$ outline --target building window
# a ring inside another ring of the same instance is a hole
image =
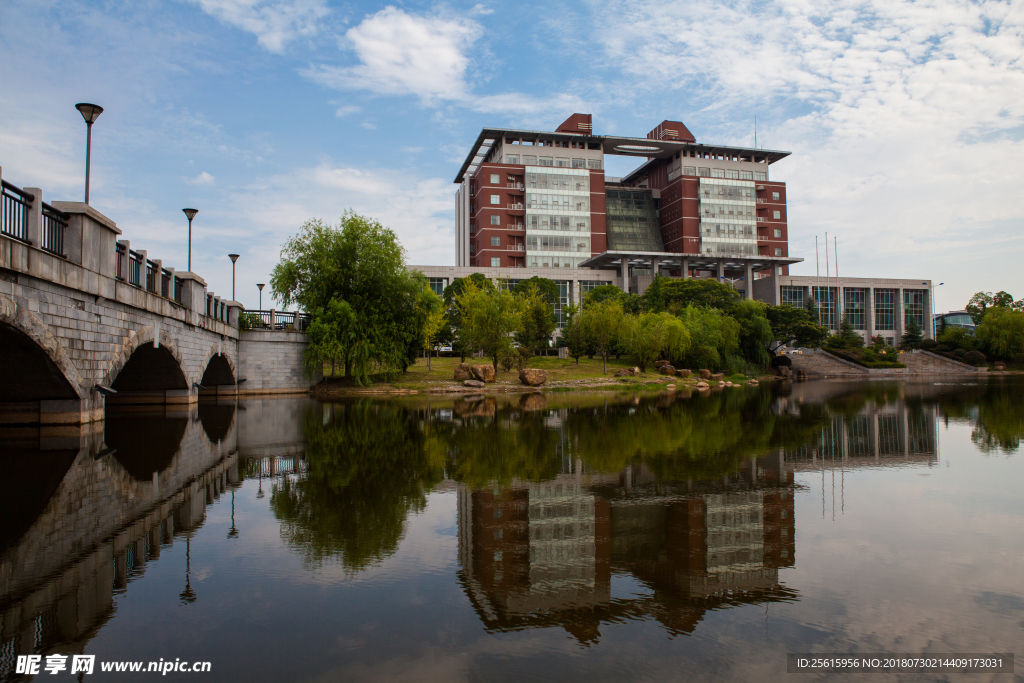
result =
[[[754,172],[754,179],[758,181],[767,181],[767,173],[765,172]]]
[[[780,296],[781,304],[786,305],[790,305],[797,308],[803,309],[805,305],[806,288],[795,286],[780,286]]]
[[[538,157],[538,166],[545,166],[550,167],[554,165],[552,157]]]
[[[836,318],[836,310],[837,288],[831,287],[812,287],[812,294],[819,310],[819,324],[824,326],[831,330],[838,329]]]
[[[738,170],[734,170],[728,169],[730,170],[726,170],[726,178],[731,179],[739,179],[739,174]]]
[[[697,172],[698,177],[710,177],[711,173],[711,169],[703,167],[698,167]]]
[[[490,216],[490,224],[493,225],[500,225],[500,215],[496,214]]]
[[[683,166],[683,175],[692,176],[696,176],[696,168],[689,166]]]
[[[498,174],[491,174],[490,177],[490,183],[494,185],[495,185],[499,184],[500,180],[500,175]]]
[[[781,238],[782,236],[782,230],[777,228],[773,230],[774,237],[777,238]]]
[[[500,267],[501,265],[501,261],[500,257],[492,257],[490,261],[491,261],[491,267]]]
[[[749,171],[741,171],[740,174],[740,179],[745,180],[753,180],[753,173]]]
[[[586,169],[586,160],[579,158],[572,158],[572,168],[579,169]]]
[[[844,316],[853,326],[857,330],[866,330],[866,318],[867,290],[860,288],[844,288]]]
[[[773,219],[776,220],[780,220],[781,218],[781,212],[779,211],[773,211]]]
[[[783,249],[781,248],[775,248],[774,252],[775,256],[779,257],[783,256]]]
[[[428,278],[428,285],[431,290],[438,296],[442,296],[446,285],[446,278]]]
[[[523,155],[523,162],[525,166],[537,166],[537,156],[533,155]]]
[[[904,322],[905,326],[909,325],[912,320],[916,322],[919,328],[923,331],[926,329],[924,323],[924,310],[925,290],[904,290]]]
[[[491,244],[491,246],[500,246],[501,242],[500,241],[500,236],[493,236],[490,238]]]
[[[593,170],[602,170],[602,161],[599,159],[589,159],[587,162],[588,169]]]
[[[779,201],[780,199],[780,193],[778,192],[772,192],[772,200],[775,201]]]
[[[896,290],[892,289],[874,289],[874,328],[877,330],[895,330],[895,312]]]
[[[570,299],[571,281],[555,281],[559,292],[559,298],[557,303],[553,306],[558,328],[563,329],[565,325],[565,315],[564,311],[565,307],[569,305]],[[563,267],[572,267],[571,260],[567,259],[563,259]],[[556,263],[553,267],[558,267]]]
[[[555,166],[561,168],[570,168],[570,159],[564,158],[555,158]]]
[[[519,164],[519,155],[506,155],[506,164]]]
[[[493,195],[490,195],[490,204],[493,205],[498,205],[500,200],[500,195],[495,194],[491,194]]]
[[[711,173],[713,178],[725,178],[725,169],[712,168]]]

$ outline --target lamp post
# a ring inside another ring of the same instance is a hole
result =
[[[262,311],[262,291],[265,285],[266,284],[257,284],[258,289],[260,290],[259,297],[259,310]]]
[[[240,255],[238,254],[230,254],[228,255],[232,262],[232,301],[235,301],[235,264]]]
[[[191,269],[191,237],[192,223],[193,219],[198,212],[198,209],[188,208],[184,208],[183,211],[187,217],[189,222],[188,239],[188,272],[192,272]]]
[[[97,105],[88,103],[79,103],[74,106],[81,114],[87,125],[87,150],[86,165],[85,188],[85,204],[89,205],[90,174],[91,156],[91,126],[103,111],[103,108]]]

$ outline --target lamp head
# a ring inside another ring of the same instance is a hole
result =
[[[265,286],[265,284],[257,284],[257,286],[262,292],[262,290]]]
[[[238,254],[230,254],[228,255],[232,262],[234,263],[236,262],[240,255]]]
[[[183,211],[186,215],[190,223],[194,217],[198,213],[198,209],[188,208],[184,208]]]
[[[79,103],[74,106],[81,114],[88,125],[92,124],[104,110],[103,108],[97,105],[88,103]]]

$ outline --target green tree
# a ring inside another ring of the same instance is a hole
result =
[[[559,291],[558,286],[554,281],[547,278],[542,278],[537,276],[533,276],[516,284],[512,291],[516,294],[524,296],[528,295],[532,288],[536,289],[543,297],[552,308],[559,300]]]
[[[822,319],[819,307],[818,307],[817,302],[813,294],[809,294],[805,302],[805,310],[807,311],[810,321],[817,325],[822,326]]]
[[[609,300],[617,300],[628,296],[618,287],[611,284],[597,286],[584,295],[583,309],[592,304],[597,304]]]
[[[811,314],[806,310],[786,304],[778,306],[769,306],[766,311],[766,315],[772,330],[773,343],[768,350],[773,357],[778,347],[783,346],[794,345],[811,348],[820,346],[828,335],[828,330],[814,322]]]
[[[715,308],[722,310],[730,310],[736,302],[741,300],[739,293],[732,287],[709,278],[686,278],[677,280],[668,280],[661,287],[664,304],[668,310],[678,312],[690,306]]]
[[[285,307],[296,303],[315,320],[326,315],[333,301],[339,301],[338,315],[347,306],[355,323],[338,326],[342,320],[349,321],[348,312],[327,325],[346,335],[336,343],[322,334],[319,341],[328,345],[328,349],[317,349],[312,339],[310,352],[313,357],[327,357],[336,352],[341,352],[346,375],[364,384],[373,369],[387,373],[406,368],[411,354],[414,359],[420,332],[415,306],[421,288],[420,279],[406,272],[403,251],[394,232],[375,221],[349,211],[344,214],[338,226],[330,226],[317,219],[306,222],[296,235],[286,242],[271,277],[271,292]]]
[[[924,336],[920,326],[914,318],[911,318],[906,326],[905,331],[901,339],[900,348],[905,349],[915,349],[919,348]]]
[[[522,329],[523,300],[502,288],[479,289],[473,282],[465,283],[462,293],[455,298],[455,305],[461,319],[460,334],[469,349],[482,349],[485,355],[491,359],[496,373],[500,357],[513,348],[513,334]]]
[[[1012,309],[1005,306],[997,306],[989,309],[984,316],[982,323],[976,328],[975,335],[980,345],[989,355],[998,358],[1009,359],[1024,352],[1024,312]]]
[[[739,351],[741,325],[733,318],[722,311],[711,308],[697,307],[691,305],[681,311],[679,317],[690,335],[690,346],[681,360],[688,367],[695,368],[724,369],[729,359]]]
[[[949,346],[951,350],[959,349],[974,350],[977,344],[977,340],[972,331],[964,327],[954,326],[947,327],[940,335],[938,339],[939,343]]]
[[[740,326],[739,351],[748,362],[760,366],[766,366],[772,360],[768,350],[774,339],[772,327],[767,317],[768,305],[758,301],[742,299],[735,302],[731,308],[730,313]]]
[[[335,299],[329,302],[327,310],[312,319],[307,332],[310,342],[305,353],[305,361],[308,372],[312,375],[327,362],[331,362],[331,376],[335,375],[336,366],[339,361],[344,364],[349,355],[349,350],[357,339],[356,331],[358,324],[355,314],[347,302]]]
[[[856,331],[846,315],[844,316],[840,324],[840,328],[838,334],[829,337],[826,341],[826,345],[838,349],[850,349],[864,347],[864,342],[863,337]],[[916,343],[920,344],[920,340]]]
[[[420,298],[418,307],[421,319],[423,349],[427,357],[427,370],[431,370],[431,358],[440,333],[446,322],[446,313],[443,300],[439,297],[428,287],[424,287]]]
[[[566,323],[562,336],[565,341],[569,355],[578,363],[580,357],[586,354],[591,343],[583,324],[579,305],[571,304],[565,308],[566,318]]]
[[[616,298],[595,303],[589,303],[582,313],[582,324],[587,335],[593,339],[597,348],[597,353],[601,356],[603,363],[603,372],[607,374],[607,362],[608,356],[619,336],[623,321],[624,313],[621,303]]]
[[[516,340],[522,345],[535,352],[542,348],[547,348],[551,337],[557,325],[551,300],[539,288],[535,282],[530,284],[523,290],[517,291],[513,290],[515,295],[520,299],[522,308],[522,317],[521,328],[516,334]],[[533,278],[539,280],[542,278]]]
[[[641,297],[643,310],[656,313],[664,311],[666,307],[666,301],[663,284],[665,280],[661,275],[656,273],[652,282]]]
[[[620,336],[621,342],[627,353],[634,357],[642,372],[664,353],[671,358],[682,358],[690,346],[690,335],[684,324],[677,317],[667,313],[648,312],[638,315],[628,315],[624,317]]]
[[[466,356],[474,350],[468,347],[462,333],[460,312],[455,304],[456,297],[462,294],[466,285],[470,283],[483,290],[494,289],[494,283],[482,273],[474,273],[466,277],[453,279],[443,292],[443,298],[446,311],[446,324],[442,329],[439,336],[450,341],[454,352],[458,354],[464,363]]]

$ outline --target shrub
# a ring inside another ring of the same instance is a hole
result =
[[[930,339],[924,339],[920,344],[920,348],[924,350],[935,350],[939,343],[934,340]]]
[[[937,352],[944,353],[949,353],[953,351],[953,347],[946,344],[938,344],[935,349]]]
[[[242,312],[238,317],[239,329],[242,331],[261,328],[262,326],[262,321],[258,313]]]
[[[973,365],[981,365],[985,363],[986,359],[985,355],[978,351],[975,350],[966,352],[963,356],[964,361]]]
[[[948,346],[951,350],[959,348],[963,348],[967,350],[971,350],[975,348],[976,342],[975,336],[969,329],[961,327],[948,327],[937,337],[940,344]]]
[[[772,367],[792,367],[792,359],[785,355],[777,355],[772,359],[771,364]]]
[[[954,351],[954,355],[960,358],[964,357],[967,352],[967,350],[963,348],[959,348]]]

